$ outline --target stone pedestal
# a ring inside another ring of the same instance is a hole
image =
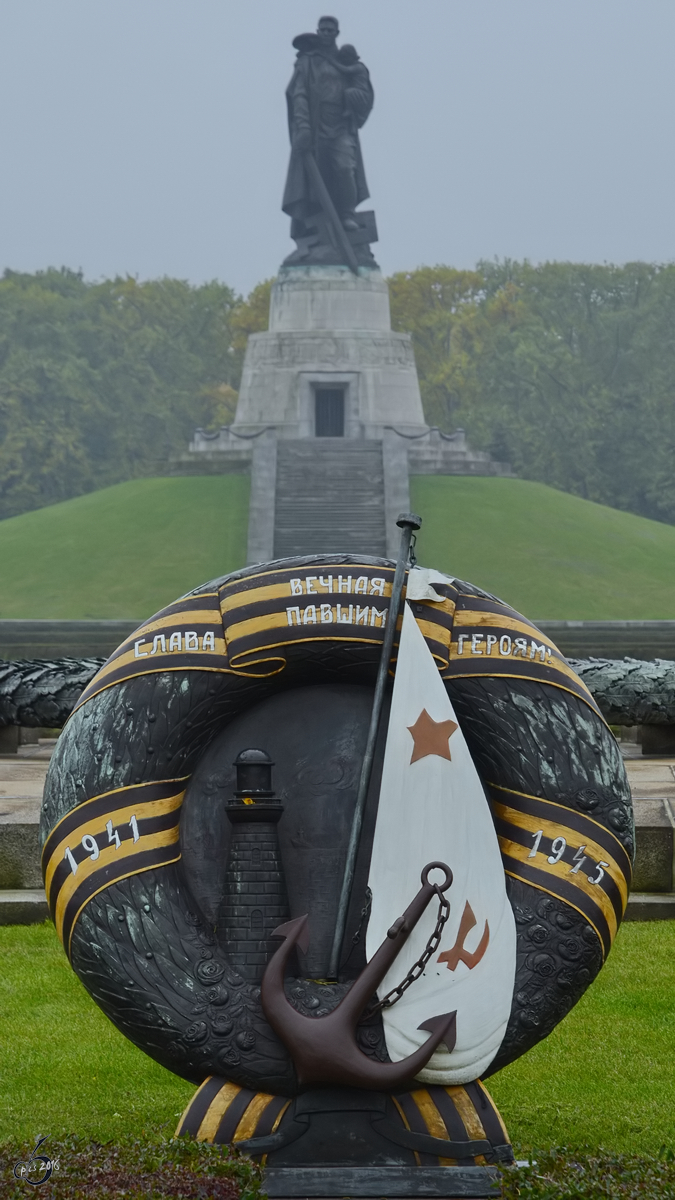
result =
[[[420,434],[426,431],[410,335],[391,331],[388,288],[379,270],[362,268],[358,275],[340,266],[283,267],[272,289],[269,330],[249,337],[236,416],[229,437],[254,434],[273,425],[279,438],[306,438],[321,435],[317,425],[317,395],[329,388],[342,404],[344,438],[381,438],[385,429],[391,425],[405,434]]]
[[[377,268],[360,267],[357,274],[339,265],[283,265],[271,291],[269,330],[249,336],[235,420],[212,435],[197,428],[188,454],[174,464],[175,473],[251,469],[251,493],[247,563],[335,548],[396,558],[399,544],[398,514],[409,510],[409,474],[510,475],[509,465],[493,462],[488,454],[471,450],[461,429],[450,435],[425,424],[411,336],[391,329],[388,285]]]

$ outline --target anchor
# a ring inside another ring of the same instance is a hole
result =
[[[427,865],[421,873],[422,886],[402,916],[397,919],[388,931],[387,937],[336,1008],[327,1016],[316,1018],[302,1016],[287,1000],[284,989],[285,968],[292,950],[296,945],[305,953],[309,944],[308,914],[301,916],[279,926],[271,935],[285,939],[267,965],[261,985],[262,1008],[269,1023],[291,1053],[301,1088],[320,1083],[391,1091],[411,1081],[425,1066],[442,1041],[451,1052],[456,1042],[456,1011],[430,1018],[417,1027],[431,1035],[418,1050],[400,1061],[384,1063],[371,1059],[359,1049],[356,1040],[356,1028],[360,1017],[434,895],[448,890],[452,882],[452,872],[445,863],[434,862]],[[428,875],[435,867],[445,872],[445,881],[440,885],[429,883]]]

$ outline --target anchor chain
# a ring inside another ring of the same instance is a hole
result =
[[[343,969],[347,966],[351,958],[353,953],[360,941],[366,924],[369,917],[372,903],[372,893],[370,888],[366,886],[365,899],[365,903],[360,912],[359,923],[358,927],[351,940],[349,952],[346,958],[342,964]]]
[[[429,961],[439,946],[443,930],[450,914],[450,904],[437,884],[434,888],[439,900],[439,908],[437,921],[433,932],[427,942],[425,949],[419,958],[412,966],[402,981],[396,987],[389,991],[385,997],[368,1010],[366,1015],[370,1017],[384,1008],[388,1008],[397,1002],[408,988],[420,977]]]
[[[366,886],[365,898],[365,902],[360,914],[359,925],[352,939],[351,945],[353,949],[360,940],[367,918],[369,917],[372,903],[372,893],[370,888]]]

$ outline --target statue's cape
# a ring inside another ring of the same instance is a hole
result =
[[[292,148],[281,209],[293,218],[302,219],[321,207],[313,191],[306,173],[302,154]],[[293,137],[293,109],[296,104],[306,105],[314,145],[317,137],[318,113],[313,102],[311,81],[312,63],[315,53],[300,53],[297,60],[292,78],[286,92],[288,111],[289,133]],[[359,137],[355,130],[354,135],[356,147],[356,177],[357,205],[369,197]],[[373,92],[369,82],[368,91],[364,90],[358,112],[358,124],[363,125],[373,105]]]
[[[439,860],[449,865],[455,878],[446,895],[451,911],[438,946],[422,974],[383,1015],[387,1048],[392,1061],[400,1061],[423,1044],[429,1034],[419,1028],[429,1018],[456,1011],[457,1042],[450,1053],[442,1043],[417,1078],[426,1083],[445,1085],[466,1083],[480,1076],[494,1059],[503,1040],[511,1010],[516,963],[516,927],[507,894],[499,844],[488,802],[451,703],[431,653],[407,603],[404,612],[369,877],[373,903],[367,934],[368,960],[386,937],[394,914],[416,894],[424,865]],[[432,901],[377,991],[380,999],[400,983],[424,951],[436,923],[439,907]]]

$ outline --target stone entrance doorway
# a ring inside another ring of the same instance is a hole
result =
[[[343,387],[315,387],[315,437],[344,437],[344,429],[345,391]]]

